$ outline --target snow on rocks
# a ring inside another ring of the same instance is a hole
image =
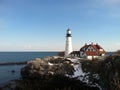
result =
[[[48,65],[53,66],[55,64],[48,62]]]
[[[73,76],[71,77],[76,78],[76,77],[83,82],[87,83],[88,85],[89,81],[87,75],[87,73],[84,73],[81,66],[83,65],[80,63],[80,60],[82,59],[78,58],[66,58],[72,62],[71,66],[72,65],[73,66],[75,71]]]
[[[97,83],[93,85],[90,85],[89,78],[88,74],[89,76],[89,71],[88,73],[84,73],[81,66],[83,65],[79,62],[84,59],[77,58],[79,59],[74,58],[76,59],[72,58],[74,59],[70,58],[66,58],[72,62],[71,66],[72,65],[73,66],[75,71],[73,76],[71,77],[73,78],[77,78],[81,81],[93,87],[97,87],[101,90],[103,89],[97,84]],[[96,74],[93,76],[99,79],[99,75],[97,74]]]
[[[65,75],[71,78],[76,78],[85,83],[89,85],[90,85],[89,78],[89,73],[84,73],[82,69],[82,65],[81,60],[84,60],[80,58],[67,58],[51,57],[47,57],[42,59],[38,58],[34,59],[36,60],[30,61],[29,61],[27,66],[21,70],[22,76],[24,77],[28,76],[27,77],[31,76],[35,77],[33,76],[44,75],[52,75],[56,74],[56,75],[58,74]],[[98,76],[99,75],[95,75],[96,79]],[[97,85],[96,83],[96,87],[98,87]],[[27,71],[27,76],[26,74]]]

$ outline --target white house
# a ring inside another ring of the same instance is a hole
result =
[[[91,60],[98,58],[101,58],[105,56],[106,52],[105,51],[100,45],[91,43],[92,44],[87,45],[86,43],[80,50],[80,57],[85,58]]]

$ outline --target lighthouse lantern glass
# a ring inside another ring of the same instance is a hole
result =
[[[72,31],[68,30],[68,34],[71,34],[71,32]]]

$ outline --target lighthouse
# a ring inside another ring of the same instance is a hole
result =
[[[73,51],[72,48],[72,37],[70,29],[68,29],[66,35],[66,41],[65,54],[65,58],[69,57],[71,52]]]

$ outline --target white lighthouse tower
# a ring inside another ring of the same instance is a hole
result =
[[[66,41],[65,54],[65,58],[69,57],[71,52],[73,51],[72,48],[72,38],[70,29],[68,28],[66,36]]]

